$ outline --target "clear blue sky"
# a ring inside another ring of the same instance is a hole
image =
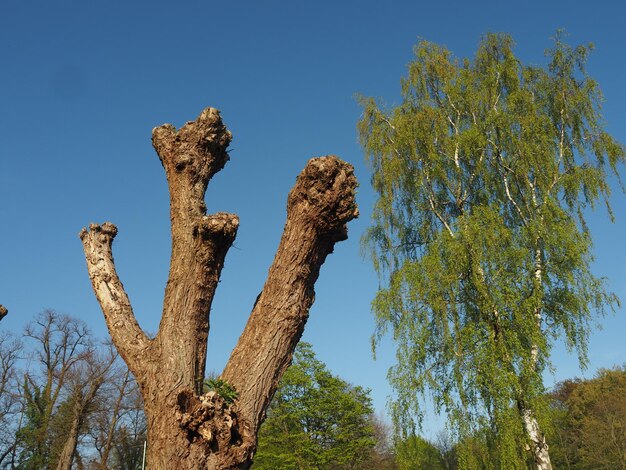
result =
[[[369,349],[373,323],[369,305],[379,284],[368,263],[360,257],[359,238],[369,223],[373,195],[354,127],[361,111],[352,97],[357,92],[395,102],[400,80],[418,37],[446,45],[459,56],[471,56],[484,32],[511,32],[521,59],[539,65],[557,27],[568,29],[571,43],[594,41],[597,48],[589,62],[589,72],[599,81],[606,98],[604,113],[609,131],[626,143],[624,108],[626,104],[625,8],[615,1],[474,1],[470,2],[290,1],[183,2],[145,1],[3,1],[0,8],[0,302],[11,310],[1,327],[19,332],[33,316],[47,307],[82,318],[100,337],[106,334],[104,321],[89,284],[78,231],[89,222],[112,221],[120,230],[113,249],[118,269],[143,328],[156,331],[169,262],[169,227],[167,189],[163,170],[150,144],[151,128],[168,121],[178,127],[208,106],[218,107],[234,136],[230,164],[212,180],[206,199],[210,211],[232,211],[240,215],[241,225],[235,247],[231,249],[213,307],[208,368],[220,371],[237,339],[271,262],[284,223],[286,194],[309,157],[333,153],[354,164],[361,183],[358,198],[362,217],[350,225],[350,239],[338,245],[322,270],[305,338],[334,372],[355,383],[372,388],[376,407],[383,411],[389,390],[384,375],[393,358],[392,344],[385,344],[374,362]],[[609,277],[611,288],[626,302],[626,247],[621,235],[626,233],[626,197],[616,189],[613,203],[617,221],[611,225],[603,210],[591,217],[596,249],[595,273]],[[589,377],[597,369],[626,361],[626,320],[621,310],[591,337]],[[555,354],[556,380],[580,374],[575,358],[558,349]]]

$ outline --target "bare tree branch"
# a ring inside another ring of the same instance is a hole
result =
[[[144,354],[151,342],[139,326],[134,316],[130,302],[116,271],[111,248],[112,242],[117,233],[117,228],[112,224],[107,222],[102,225],[90,224],[90,230],[83,229],[79,235],[82,241],[86,258],[88,271],[95,294],[104,314],[108,329],[116,347],[135,375],[139,377],[140,365],[144,358]]]

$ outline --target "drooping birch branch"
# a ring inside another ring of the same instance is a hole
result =
[[[347,222],[358,216],[354,195],[357,183],[352,166],[333,156],[311,159],[299,176],[288,198],[286,223],[281,241],[263,289],[253,309],[246,326],[222,374],[222,378],[235,387],[239,393],[238,407],[253,429],[258,429],[270,400],[284,371],[291,361],[293,351],[302,334],[314,296],[314,285],[326,256],[332,252],[335,243],[347,238]]]

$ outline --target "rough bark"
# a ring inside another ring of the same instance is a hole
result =
[[[2,305],[0,303],[0,320],[1,320],[8,314],[8,310]]]
[[[359,215],[354,200],[356,181],[351,166],[332,156],[310,160],[289,195],[285,229],[265,286],[254,307],[247,325],[221,377],[238,390],[238,399],[229,404],[216,392],[202,393],[205,369],[210,307],[227,251],[234,240],[239,222],[235,215],[223,213],[207,216],[204,195],[210,178],[222,168],[228,159],[226,149],[232,139],[217,110],[208,107],[198,118],[177,130],[169,124],[153,129],[153,145],[164,167],[169,186],[172,241],[171,261],[160,326],[155,339],[149,339],[136,322],[130,303],[115,269],[111,248],[117,229],[113,224],[92,225],[81,232],[90,278],[115,345],[137,379],[144,399],[148,430],[148,469],[208,469],[249,468],[256,448],[256,435],[269,401],[301,335],[314,297],[313,287],[322,264],[336,242],[347,238],[346,222]]]
[[[241,393],[238,403],[254,430],[259,426],[280,378],[291,361],[293,351],[302,334],[314,296],[313,287],[326,256],[332,252],[335,242],[347,239],[346,222],[359,215],[352,194],[356,181],[350,166],[333,157],[325,157],[311,160],[298,178],[288,197],[287,220],[278,250],[263,289],[253,309],[246,326],[222,374],[222,378],[234,386]]]

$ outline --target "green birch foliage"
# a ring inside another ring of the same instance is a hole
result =
[[[591,274],[592,242],[584,220],[585,209],[600,201],[608,204],[610,190],[607,179],[625,159],[624,148],[604,131],[600,110],[602,95],[595,81],[586,74],[585,65],[592,46],[569,47],[559,32],[547,54],[547,67],[526,66],[515,57],[511,36],[491,33],[483,38],[474,58],[459,60],[443,47],[422,40],[415,48],[415,55],[402,82],[402,102],[386,110],[372,98],[360,97],[363,113],[358,125],[360,139],[372,171],[372,184],[377,194],[372,226],[363,238],[383,284],[372,305],[377,321],[374,345],[390,330],[397,345],[397,362],[388,375],[397,397],[390,407],[397,424],[409,433],[422,416],[421,397],[431,390],[437,410],[445,411],[461,440],[488,429],[499,439],[500,468],[525,468],[523,429],[517,407],[531,409],[542,425],[546,408],[542,374],[549,365],[550,349],[561,338],[585,366],[587,339],[596,314],[601,315],[617,306],[617,298],[605,289],[604,281]]]
[[[414,435],[410,435],[398,441],[394,447],[398,470],[420,470],[424,469],[435,470],[446,470],[442,462],[442,456],[439,450],[431,443],[419,436]]]

